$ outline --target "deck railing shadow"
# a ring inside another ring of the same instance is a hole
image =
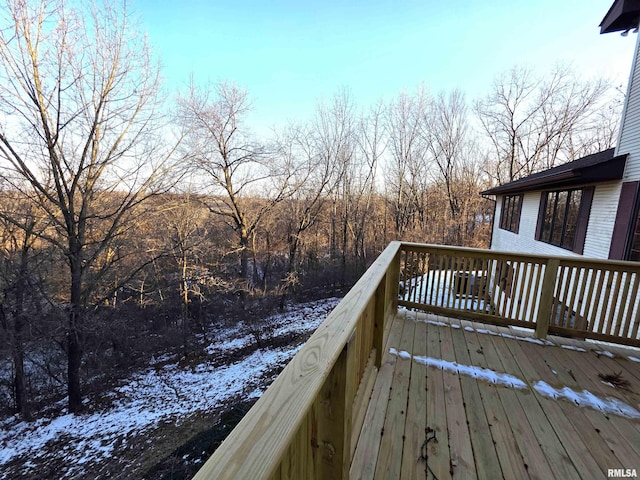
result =
[[[597,339],[638,346],[640,264],[576,258],[536,256],[467,248],[392,242],[319,327],[194,478],[347,479],[377,372],[380,368],[389,320],[401,306],[454,317],[531,328],[542,338],[551,333]]]

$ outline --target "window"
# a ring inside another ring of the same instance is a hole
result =
[[[500,224],[500,228],[506,230],[516,233],[519,231],[519,227],[522,203],[522,195],[506,195],[503,197]]]
[[[586,188],[546,192],[542,194],[538,223],[537,239],[544,242],[582,254],[591,201],[593,194],[593,187]]]
[[[636,262],[640,262],[640,211],[636,218],[635,223],[635,227],[631,237],[631,242],[629,254],[627,256],[627,260]]]
[[[609,255],[609,259],[622,260],[640,261],[640,181],[630,181],[622,184],[614,226],[611,242]]]

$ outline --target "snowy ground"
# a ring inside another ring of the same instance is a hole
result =
[[[205,362],[180,368],[177,358],[169,356],[153,359],[151,367],[130,377],[125,383],[108,394],[110,406],[106,409],[83,415],[64,415],[53,418],[42,418],[32,422],[22,422],[13,417],[0,421],[0,479],[16,478],[41,478],[43,462],[55,466],[56,478],[83,478],[89,470],[95,477],[96,465],[112,457],[124,456],[129,446],[140,443],[142,435],[164,423],[178,425],[198,413],[214,411],[239,398],[259,397],[271,378],[274,368],[285,365],[301,346],[288,345],[278,348],[248,349],[256,343],[254,335],[246,335],[247,327],[240,324],[216,334],[217,340],[206,348],[208,356]],[[271,317],[269,339],[313,332],[340,300],[329,299],[291,307],[288,313]],[[122,477],[123,472],[102,471],[102,478]],[[224,358],[236,358],[232,363],[225,364]]]

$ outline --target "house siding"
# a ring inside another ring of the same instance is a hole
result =
[[[622,182],[609,182],[611,183],[598,184],[595,189],[585,241],[583,256],[593,258],[600,258],[607,259],[609,254]]]
[[[492,239],[492,249],[544,255],[574,256],[579,257],[580,255],[565,249],[535,240],[536,229],[541,191],[524,193],[520,222],[519,233],[517,234],[498,228],[496,221]],[[589,220],[585,241],[583,256],[594,258],[608,258],[612,233],[615,221],[618,200],[620,194],[621,182],[609,182],[596,185]],[[500,219],[502,204],[502,197],[498,196],[496,200],[496,220]]]
[[[623,181],[631,181],[640,180],[640,135],[637,133],[640,132],[640,64],[639,60],[640,38],[639,34],[636,44],[636,48],[629,80],[627,92],[622,118],[621,127],[616,148],[615,155],[628,154]]]

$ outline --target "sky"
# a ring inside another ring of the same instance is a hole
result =
[[[623,37],[618,33],[600,35],[598,26],[614,0],[397,0],[309,1],[273,0],[269,1],[153,0],[134,0],[132,4],[155,54],[160,58],[167,88],[173,93],[187,84],[192,74],[197,83],[229,81],[247,89],[254,106],[249,121],[254,129],[262,132],[287,122],[308,120],[319,101],[328,99],[345,87],[359,107],[371,107],[378,99],[389,100],[402,91],[412,92],[422,85],[433,93],[460,88],[470,102],[488,94],[495,79],[515,65],[525,66],[545,74],[558,63],[570,64],[585,80],[603,76],[620,85],[627,84],[637,33]]]

